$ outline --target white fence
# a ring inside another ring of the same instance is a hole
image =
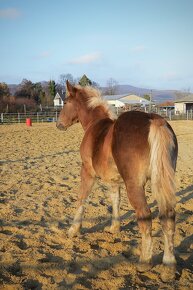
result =
[[[188,110],[186,113],[182,114],[174,114],[174,111],[161,111],[159,112],[158,110],[158,114],[165,118],[169,120],[193,120],[193,110]]]
[[[44,111],[36,112],[16,113],[0,113],[0,123],[2,124],[21,123],[25,123],[27,118],[31,118],[32,123],[49,122],[56,122],[60,111],[56,110],[57,111]],[[174,115],[172,111],[164,112],[165,111],[156,112],[159,114],[169,120],[193,120],[193,110],[191,110],[184,114]],[[119,109],[115,111],[118,115],[125,111],[121,110],[123,109]]]
[[[32,122],[32,123],[47,122],[56,122],[59,114],[59,111],[51,112],[41,111],[43,112],[37,112],[19,113],[1,113],[0,118],[0,123],[2,124],[21,123],[25,123],[27,118],[30,118]]]

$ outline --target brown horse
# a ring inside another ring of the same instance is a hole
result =
[[[57,123],[57,128],[65,130],[73,124],[79,121],[85,132],[80,148],[80,152],[82,160],[81,177],[81,185],[77,211],[72,225],[69,230],[69,236],[72,237],[78,233],[81,227],[85,201],[93,186],[96,176],[100,177],[111,184],[111,194],[113,209],[110,231],[114,233],[120,230],[119,206],[120,204],[119,187],[121,180],[124,181],[126,188],[129,200],[135,210],[139,227],[142,237],[142,242],[140,260],[138,271],[144,271],[150,268],[152,257],[152,235],[151,237],[152,225],[151,212],[147,205],[144,187],[149,178],[151,182],[152,191],[158,204],[165,245],[164,249],[163,262],[167,267],[167,272],[171,272],[170,279],[175,273],[174,239],[175,223],[175,212],[174,208],[176,203],[175,194],[175,186],[174,177],[176,165],[178,147],[176,137],[170,125],[161,116],[137,111],[126,112],[122,114],[116,119],[113,115],[107,104],[101,97],[98,91],[90,87],[72,86],[67,80],[67,88],[69,96],[65,100],[64,106],[60,113]]]

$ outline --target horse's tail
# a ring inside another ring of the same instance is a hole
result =
[[[177,156],[177,142],[176,137],[173,131],[167,122],[162,118],[151,119],[150,129],[148,139],[150,146],[150,166],[151,182],[152,190],[158,203],[160,214],[164,214],[169,210],[174,208],[176,203],[175,190],[176,192],[175,183],[175,172]]]

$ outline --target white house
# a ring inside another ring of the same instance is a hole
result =
[[[110,105],[115,107],[116,108],[124,108],[125,106],[126,105],[122,102],[118,100],[107,100],[108,104],[110,104]]]
[[[125,95],[106,95],[105,94],[104,99],[106,99],[108,103],[114,104],[115,107],[115,103],[118,101],[119,103],[116,104],[119,106],[118,104],[124,104],[120,106],[123,107],[125,107],[126,104],[133,105],[138,105],[136,104],[143,106],[149,105],[151,102],[146,99],[136,95],[132,94],[126,94],[128,95],[123,94]]]
[[[65,94],[61,94],[57,92],[54,99],[54,107],[63,107],[64,102]]]
[[[148,100],[142,97],[132,94],[128,95],[127,95],[119,99],[119,101],[123,102],[123,103],[132,105],[133,103],[133,105],[137,105],[137,104],[142,106],[149,105],[151,102]]]
[[[192,111],[193,109],[193,94],[190,94],[181,99],[177,100],[174,102],[175,108],[175,112],[176,116],[178,114],[186,114],[188,110],[189,111]]]

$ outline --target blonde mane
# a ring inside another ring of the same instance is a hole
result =
[[[90,86],[87,86],[83,88],[80,86],[76,86],[79,90],[81,87],[81,90],[87,95],[88,101],[87,99],[88,108],[94,109],[95,108],[101,106],[104,108],[108,115],[110,119],[116,119],[117,117],[110,108],[110,107],[106,100],[102,98],[101,93],[99,90]]]

